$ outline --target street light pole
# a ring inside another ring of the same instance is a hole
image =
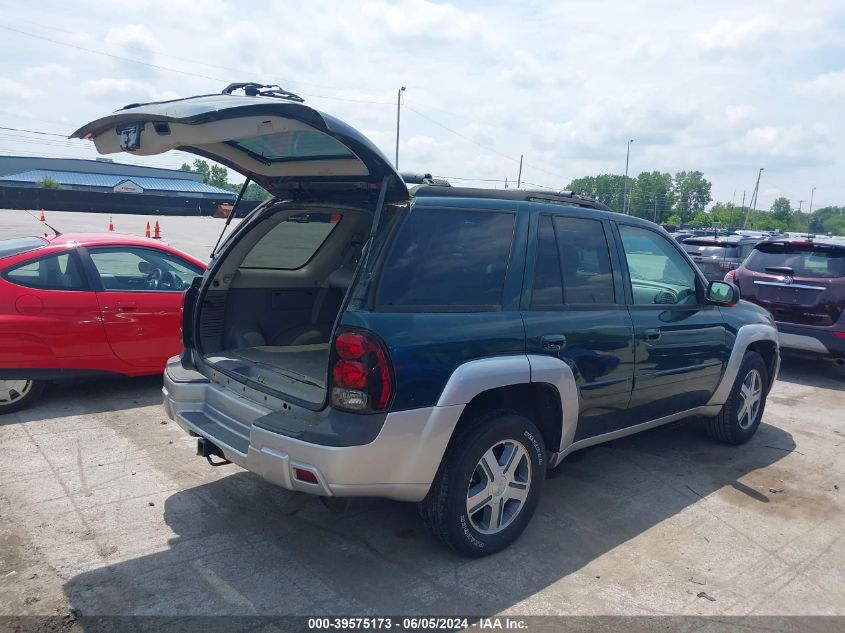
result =
[[[811,215],[812,214],[814,193],[816,189],[815,185],[812,189],[811,194],[809,210],[809,214]]]
[[[398,90],[397,97],[397,108],[396,131],[395,163],[395,168],[398,173],[399,165],[399,145],[400,123],[401,102],[401,98],[402,94],[407,88],[403,86]]]
[[[624,180],[623,195],[623,214],[627,214],[628,202],[627,204],[628,192],[628,172],[630,151],[630,147],[634,140],[635,139],[630,139],[627,144],[626,159],[626,163]]]

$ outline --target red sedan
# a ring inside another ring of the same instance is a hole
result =
[[[112,234],[62,234],[51,238],[34,237],[0,240],[0,414],[17,410],[30,404],[39,397],[46,381],[99,374],[146,375],[162,373],[167,359],[181,352],[179,333],[184,290],[206,269],[204,263],[159,241]]]

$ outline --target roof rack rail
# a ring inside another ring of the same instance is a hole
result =
[[[246,96],[260,96],[273,97],[299,103],[303,103],[304,99],[297,95],[282,88],[276,84],[261,84],[254,82],[243,82],[239,83],[232,83],[223,89],[222,94],[231,94],[236,90],[243,90]]]
[[[445,187],[422,184],[410,192],[417,197],[453,197],[499,199],[559,204],[563,204],[606,211],[613,211],[610,207],[598,201],[567,191],[532,190],[516,189],[492,189],[461,187]]]
[[[401,172],[400,176],[406,184],[433,185],[438,186],[451,187],[451,184],[447,180],[440,178],[435,178],[429,173],[422,174],[406,172]]]

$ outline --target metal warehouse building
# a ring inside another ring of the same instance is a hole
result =
[[[117,163],[109,159],[92,160],[11,156],[0,156],[0,208],[47,208],[55,210],[200,215],[212,215],[220,204],[233,202],[237,193],[204,183],[201,173]],[[59,189],[42,188],[37,185],[47,177],[59,184]]]
[[[179,196],[218,198],[222,196],[233,200],[236,194],[228,190],[205,184],[200,173],[195,172],[120,164],[107,159],[90,160],[53,158],[35,158],[11,156],[0,156],[0,186],[35,187],[37,182],[47,177],[57,181],[62,188],[70,190]]]

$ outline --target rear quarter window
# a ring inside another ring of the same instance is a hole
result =
[[[292,217],[276,225],[266,233],[246,256],[240,265],[241,269],[260,269],[293,270],[301,268],[313,257],[330,235],[337,223],[331,214],[323,213],[309,213]]]
[[[25,237],[13,239],[0,240],[0,258],[8,257],[40,248],[48,244],[46,239],[38,237]]]
[[[382,311],[491,311],[501,309],[504,283],[510,257],[515,223],[515,214],[504,212],[417,208],[412,210],[400,228],[388,253],[376,294],[376,308]]]

